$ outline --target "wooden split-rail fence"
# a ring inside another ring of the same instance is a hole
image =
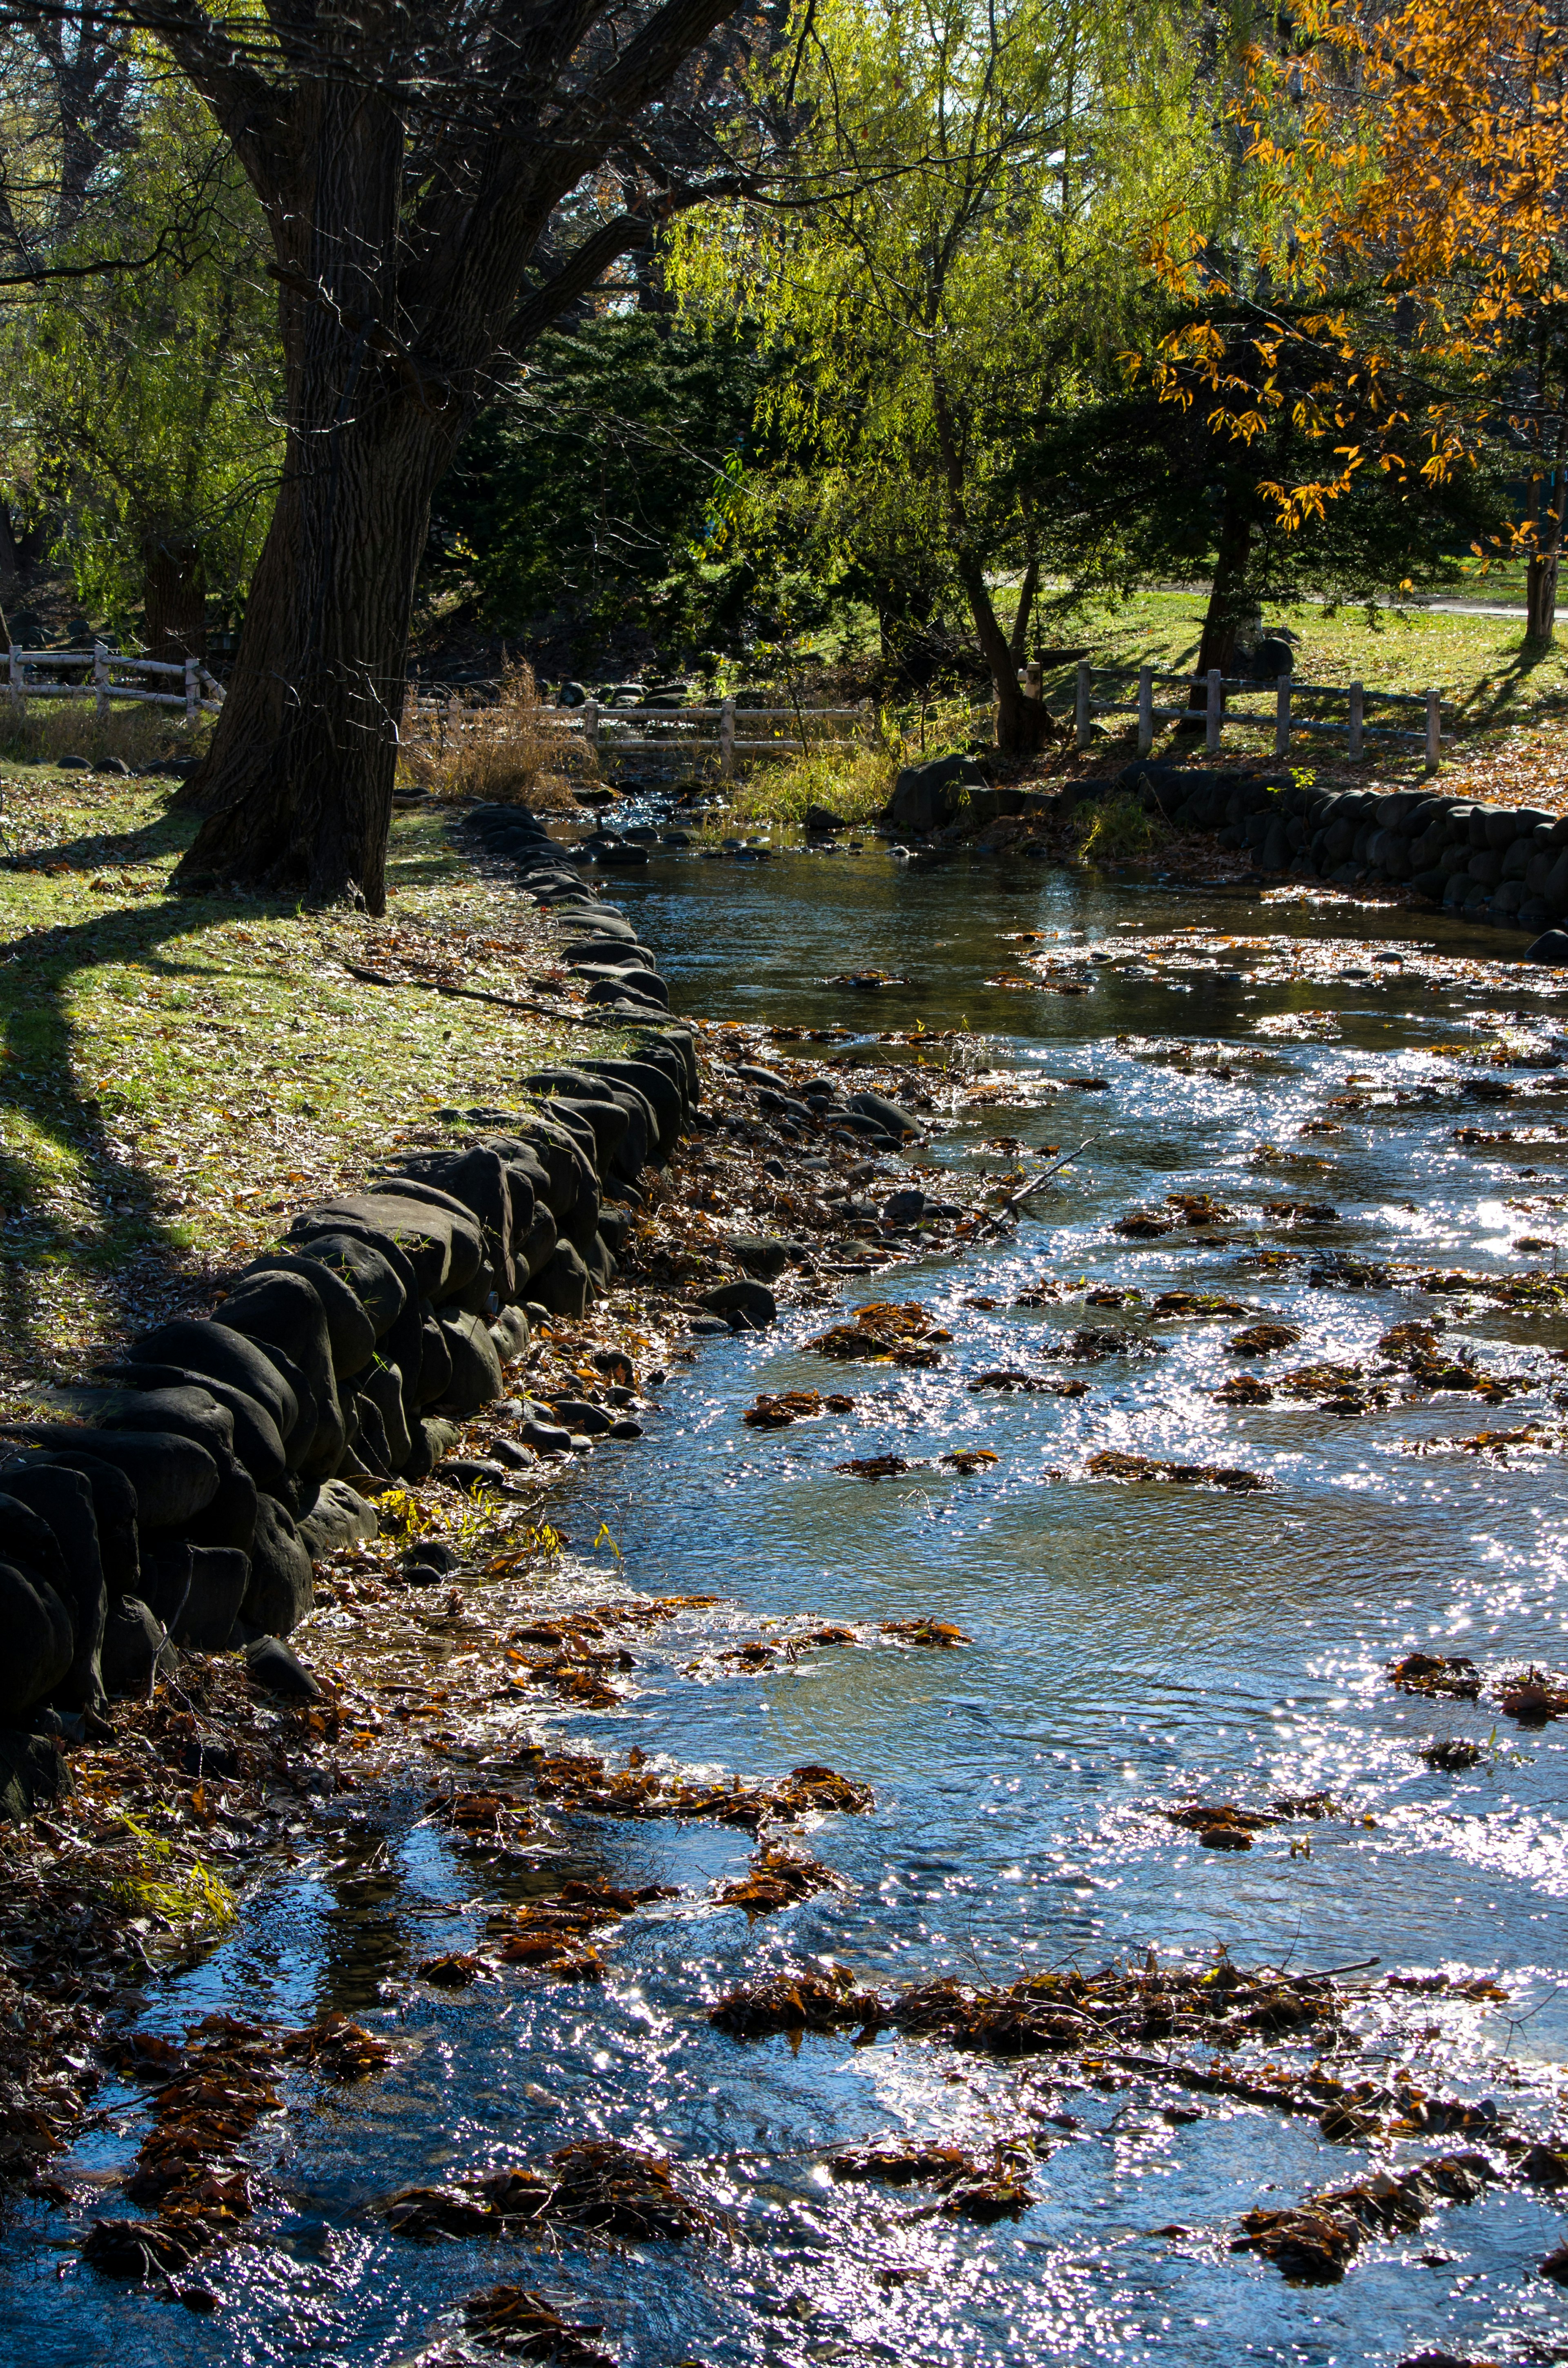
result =
[[[733,697],[714,704],[676,708],[653,705],[610,706],[589,700],[581,710],[546,712],[545,720],[559,728],[580,731],[587,746],[599,757],[638,754],[716,754],[721,775],[732,779],[738,757],[781,757],[810,751],[809,725],[856,723],[869,742],[875,735],[874,711],[869,700],[853,708],[800,707],[771,709],[740,707]],[[776,727],[760,737],[754,728],[763,724]]]
[[[614,704],[591,700],[577,708],[539,707],[528,719],[540,728],[580,738],[597,759],[652,754],[693,757],[715,757],[722,777],[733,778],[738,758],[789,756],[810,751],[817,727],[852,725],[871,744],[876,738],[876,711],[869,699],[853,707],[838,708],[806,705],[767,709],[743,706],[733,698],[706,705]],[[493,711],[481,704],[462,705],[456,692],[441,696],[416,689],[406,712],[410,722],[430,719],[448,733],[485,726]],[[464,686],[470,692],[491,686]]]
[[[194,723],[199,712],[214,712],[222,704],[222,688],[198,659],[165,661],[122,655],[99,643],[90,651],[25,651],[13,646],[6,655],[9,701],[13,715],[21,713],[29,700],[39,699],[93,700],[98,720],[108,719],[111,700],[184,709],[187,723]],[[87,674],[82,681],[40,678],[34,670],[40,667]],[[180,688],[150,688],[158,678],[177,679]]]
[[[1361,759],[1369,739],[1421,746],[1427,773],[1438,769],[1444,739],[1440,693],[1434,689],[1419,694],[1369,689],[1358,681],[1346,686],[1309,685],[1287,671],[1279,676],[1273,690],[1274,755],[1287,757],[1294,735],[1328,734],[1346,737],[1350,760]],[[1158,670],[1151,666],[1099,669],[1080,662],[1076,670],[1074,713],[1076,746],[1083,749],[1090,746],[1092,719],[1101,715],[1131,714],[1137,717],[1137,753],[1141,757],[1152,755],[1155,723],[1181,721],[1192,725],[1201,719],[1207,750],[1217,753],[1226,723],[1267,726],[1268,711],[1237,710],[1229,703],[1236,693],[1256,695],[1267,688],[1246,678],[1224,678],[1218,668],[1206,671],[1202,703],[1193,699],[1193,674]],[[1412,731],[1398,722],[1368,721],[1368,707],[1420,712],[1422,727]],[[1181,706],[1156,706],[1155,684],[1180,683],[1187,694]],[[1123,685],[1136,677],[1135,700],[1097,698],[1096,684]],[[1041,668],[1030,666],[1024,673],[1024,687],[1031,696],[1041,696]],[[1312,713],[1308,702],[1343,712]]]

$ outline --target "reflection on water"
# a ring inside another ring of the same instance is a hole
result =
[[[876,1027],[969,1021],[1042,1089],[1028,1107],[977,1108],[922,1157],[971,1172],[1096,1132],[1092,1150],[1008,1241],[876,1281],[860,1296],[919,1297],[955,1336],[937,1371],[834,1368],[855,1409],[775,1433],[740,1424],[756,1393],[822,1385],[807,1316],[703,1349],[632,1456],[583,1474],[584,1534],[609,1523],[633,1584],[728,1598],[708,1631],[753,1638],[768,1617],[952,1619],[974,1640],[968,1651],[822,1650],[751,1673],[702,1656],[699,1624],[643,1645],[625,1714],[566,1723],[583,1739],[770,1775],[820,1758],[876,1785],[876,1814],[828,1822],[808,1839],[852,1884],[752,1927],[710,1895],[747,1865],[744,1835],[655,1824],[557,1835],[558,1857],[457,1854],[413,1793],[342,1821],[256,1902],[240,1936],[161,2004],[169,2028],[216,2004],[292,2018],[339,2006],[394,2035],[399,2061],[363,2090],[312,2098],[261,2134],[278,2196],[211,2276],[226,2305],[216,2323],[103,2282],[52,2248],[62,2224],[40,2210],[12,2231],[4,2269],[7,2357],[22,2363],[314,2357],[349,2364],[462,2356],[443,2309],[502,2276],[540,2287],[638,2368],[742,2362],[1393,2362],[1429,2348],[1493,2360],[1558,2356],[1562,2303],[1533,2267],[1562,2235],[1550,2195],[1513,2189],[1364,2248],[1342,2285],[1299,2288],[1228,2244],[1241,2212],[1354,2179],[1381,2157],[1263,2108],[1126,2083],[1072,2087],[1049,2057],[1001,2065],[923,2044],[721,2040],[701,2009],[740,1976],[819,1956],[883,1981],[946,1972],[991,1980],[1133,1949],[1367,1968],[1354,2070],[1476,2097],[1548,2128],[1563,2055],[1564,1730],[1519,1731],[1487,1702],[1426,1702],[1390,1689],[1384,1665],[1416,1645],[1470,1654],[1483,1668],[1564,1661],[1562,1452],[1461,1449],[1483,1429],[1557,1425],[1568,1326],[1495,1304],[1314,1283],[1342,1258],[1505,1271],[1555,1262],[1552,1069],[1562,1010],[1537,979],[1466,969],[1496,946],[1420,917],[1448,972],[1417,959],[1407,916],[1365,914],[1366,946],[1285,977],[1269,950],[1220,943],[1139,962],[1133,944],[1180,928],[1311,940],[1314,914],[974,869],[912,878],[872,851],[758,868],[670,861],[619,894],[664,960],[677,1007],[797,1026],[843,1023],[846,996],[815,981],[873,964],[913,982],[873,998]],[[667,2148],[730,2233],[676,2249],[394,2245],[367,2210],[376,2197],[600,2133]],[[618,1928],[597,1987],[507,1978],[448,1998],[413,1980],[415,1963],[482,1936],[487,1914],[573,1875],[681,1889]],[[920,2214],[922,2193],[833,2182],[826,2152],[887,2132],[1035,2146],[1034,2208],[989,2229]],[[1524,1385],[1502,1406],[1375,1375],[1387,1326],[1437,1306],[1445,1351]],[[1207,1850],[1157,1811],[1191,1795],[1247,1804],[1321,1791],[1342,1814],[1261,1830],[1246,1853]],[[1103,1450],[1254,1471],[1263,1494],[1091,1481],[1085,1463]],[[1217,1404],[1233,1375],[1358,1365],[1362,1411],[1311,1396]],[[1211,1193],[1229,1217],[1140,1240],[1113,1226],[1171,1191]],[[1506,2005],[1384,1989],[1387,1968],[1498,1973]],[[1052,951],[1071,955],[1090,993],[1007,992],[984,981]],[[1082,1397],[966,1387],[997,1367],[1085,1379]],[[142,2126],[132,2100],[79,2157],[101,2169],[127,2160]],[[1076,1277],[1142,1299],[1009,1305],[1028,1286]],[[1288,1353],[1244,1358],[1226,1342],[1262,1317],[1300,1330]],[[1088,1319],[1128,1338],[1094,1364],[1050,1354]],[[1442,1774],[1417,1748],[1448,1734],[1484,1746],[1473,1768]],[[913,1468],[872,1486],[833,1466],[895,1448]],[[1172,1290],[1242,1304],[1244,1315],[1154,1312]],[[956,1446],[986,1446],[999,1462],[965,1480],[936,1461]],[[1333,1206],[1332,1220],[1268,1216],[1268,1201]]]

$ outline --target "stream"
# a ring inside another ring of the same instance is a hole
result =
[[[802,1349],[835,1314],[786,1308],[774,1331],[702,1341],[634,1445],[600,1450],[554,1497],[577,1552],[551,1605],[617,1588],[722,1597],[644,1646],[623,1708],[549,1721],[582,1747],[769,1776],[820,1760],[875,1787],[872,1815],[829,1817],[799,1837],[846,1884],[754,1924],[710,1892],[747,1869],[749,1837],[715,1826],[578,1819],[565,1851],[506,1876],[519,1898],[574,1873],[680,1891],[623,1922],[600,1986],[507,1978],[445,1996],[413,1979],[415,1960],[473,1945],[497,1884],[422,1817],[428,1787],[329,1803],[203,1964],[150,1995],[142,2027],[175,2033],[212,2009],[298,2021],[341,2008],[396,2044],[393,2066],[362,2087],[309,2099],[256,2135],[275,2197],[205,2271],[222,2308],[204,2317],[84,2266],[69,2241],[82,2216],[26,2204],[0,2247],[0,2354],[15,2368],[312,2361],[357,2368],[483,2357],[442,2313],[502,2279],[541,2292],[628,2368],[731,2368],[731,2363],[1314,2362],[1568,2359],[1568,2295],[1535,2269],[1564,2237],[1560,2201],[1516,2184],[1362,2246],[1340,2284],[1300,2285],[1232,2243],[1238,2218],[1468,2141],[1330,2144],[1309,2117],[901,2038],[726,2039],[702,2009],[740,1979],[819,1959],[881,1985],[946,1974],[987,1983],[1123,1955],[1357,1970],[1357,2063],[1561,2132],[1568,2028],[1568,1723],[1522,1728],[1494,1701],[1426,1701],[1391,1687],[1386,1665],[1415,1649],[1471,1656],[1483,1674],[1565,1662],[1562,1451],[1465,1452],[1487,1429],[1562,1425],[1568,1322],[1486,1301],[1331,1285],[1346,1258],[1511,1274],[1557,1264],[1568,1108],[1551,1098],[1568,1025],[1562,985],[1494,967],[1500,940],[1426,914],[1197,892],[973,860],[917,876],[869,843],[858,854],[783,849],[754,865],[666,856],[606,887],[660,957],[676,1009],[761,1025],[981,1032],[1002,1100],[967,1108],[913,1157],[936,1177],[1011,1174],[1092,1138],[1013,1232],[969,1252],[850,1280],[844,1301],[919,1301],[954,1338],[935,1370],[832,1365]],[[404,2243],[370,2212],[376,2199],[602,2134],[665,2151],[723,2226],[682,2245]],[[929,2192],[834,2180],[825,2156],[892,2134],[969,2146],[1027,2138],[1034,2203],[991,2226],[931,2213]],[[1293,1396],[1217,1404],[1236,1372],[1378,1364],[1381,1334],[1437,1311],[1444,1349],[1526,1384],[1503,1406],[1388,1378],[1358,1410]],[[825,1650],[748,1670],[712,1650],[801,1618],[956,1622],[969,1649]],[[1160,1806],[1321,1793],[1338,1814],[1261,1828],[1247,1851],[1204,1848]],[[111,2187],[146,2128],[142,2092],[114,2084],[61,2176]],[[1086,1459],[1108,1451],[1258,1474],[1262,1490],[1090,1478]],[[848,1391],[854,1409],[773,1432],[740,1421],[758,1392]],[[1179,1190],[1223,1204],[1209,1225],[1129,1238],[1113,1225]],[[1083,1378],[1083,1395],[966,1387],[995,1368]],[[1264,1317],[1301,1329],[1287,1354],[1237,1356],[1226,1340]],[[1131,1343],[1081,1366],[1045,1352],[1096,1322]],[[1155,1317],[1153,1299],[1180,1290],[1242,1303],[1243,1315]],[[1030,1287],[1075,1277],[1142,1300],[1085,1307]],[[1446,1772],[1418,1756],[1431,1736],[1473,1739],[1476,1763]],[[873,966],[909,982],[859,996],[825,980]],[[874,1483],[834,1466],[895,1452],[911,1468]],[[998,1458],[969,1477],[937,1460],[964,1447]],[[1266,1217],[1266,1201],[1333,1207],[1332,1218]],[[1385,1987],[1388,1973],[1448,1976],[1427,1993]],[[1481,1974],[1507,1996],[1466,1999]]]

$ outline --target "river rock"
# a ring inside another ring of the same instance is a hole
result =
[[[41,1519],[60,1549],[60,1567],[43,1573],[57,1588],[71,1618],[74,1639],[73,1660],[55,1697],[62,1707],[74,1711],[95,1707],[103,1692],[99,1656],[108,1601],[92,1488],[85,1474],[62,1466],[20,1462],[8,1465],[0,1476],[4,1496]],[[9,1536],[0,1515],[0,1555],[25,1563],[27,1558],[21,1539]]]
[[[751,1281],[733,1281],[707,1291],[700,1295],[699,1304],[713,1315],[722,1316],[743,1328],[761,1329],[774,1322],[777,1316],[777,1304],[773,1293],[762,1283]]]
[[[787,1245],[770,1236],[728,1236],[724,1244],[725,1251],[742,1266],[747,1275],[766,1282],[775,1281],[789,1263],[790,1255]]]
[[[71,1668],[75,1649],[71,1617],[56,1588],[45,1578],[0,1560],[0,1725],[14,1725],[64,1682]]]
[[[264,1351],[279,1350],[300,1369],[316,1406],[315,1428],[301,1457],[296,1458],[290,1440],[289,1465],[308,1479],[320,1479],[335,1469],[347,1440],[336,1391],[331,1337],[322,1302],[312,1283],[301,1272],[269,1271],[236,1287],[217,1313],[216,1321],[224,1327],[252,1340]]]
[[[240,1275],[235,1289],[242,1292],[252,1280],[278,1272],[301,1278],[314,1292],[326,1323],[334,1378],[349,1378],[363,1370],[374,1353],[378,1331],[356,1290],[330,1262],[309,1254],[278,1252],[252,1262]]]
[[[452,1372],[451,1348],[441,1331],[441,1320],[427,1302],[421,1307],[421,1359],[417,1398],[420,1410],[442,1398],[449,1387]]]
[[[368,1542],[379,1535],[379,1521],[375,1508],[347,1482],[335,1477],[323,1482],[308,1511],[301,1515],[296,1525],[300,1540],[312,1563],[323,1560],[351,1543]]]
[[[551,1315],[581,1318],[589,1301],[590,1279],[583,1258],[569,1242],[561,1242],[543,1269],[531,1279],[531,1287],[538,1304]]]
[[[460,1421],[505,1394],[500,1359],[483,1318],[472,1314],[445,1318],[440,1328],[451,1356],[452,1372],[439,1410]]]
[[[136,1490],[140,1531],[183,1527],[210,1504],[218,1492],[219,1472],[213,1457],[193,1439],[169,1432],[91,1429],[65,1424],[39,1423],[21,1427],[23,1437],[69,1461],[79,1452],[119,1469]]]
[[[440,1416],[428,1416],[419,1419],[413,1427],[413,1442],[403,1470],[409,1481],[426,1479],[456,1444],[460,1434],[459,1424]]]
[[[986,787],[986,773],[975,758],[952,754],[902,769],[897,776],[886,817],[897,827],[921,833],[936,830],[955,819],[962,807],[964,791]]]
[[[381,1364],[360,1379],[358,1395],[362,1401],[374,1409],[382,1431],[382,1443],[392,1473],[402,1471],[410,1453],[411,1428],[407,1413],[403,1376],[396,1364]]]
[[[50,1805],[69,1795],[73,1787],[65,1758],[55,1736],[36,1735],[20,1729],[0,1730],[0,1818],[19,1825],[39,1806]]]
[[[260,1499],[252,1552],[250,1577],[242,1605],[243,1614],[254,1626],[276,1636],[287,1635],[313,1607],[313,1579],[310,1559],[291,1516],[271,1497]]]
[[[635,1061],[598,1060],[585,1064],[590,1074],[635,1087],[648,1105],[657,1137],[650,1148],[650,1156],[656,1156],[662,1164],[669,1158],[679,1138],[683,1111],[683,1097],[679,1087],[667,1073],[652,1060]]]
[[[1568,967],[1568,931],[1551,928],[1534,939],[1522,957],[1523,961],[1558,967]]]
[[[897,1138],[906,1138],[919,1133],[918,1124],[910,1113],[885,1097],[868,1090],[849,1096],[849,1110],[870,1121],[881,1131]]]
[[[109,1601],[138,1589],[140,1568],[140,1547],[135,1488],[123,1472],[87,1453],[52,1452],[29,1460],[29,1464],[37,1463],[80,1473],[91,1490],[101,1565]],[[0,1490],[9,1486],[9,1467],[0,1473]]]
[[[249,1677],[259,1686],[280,1698],[313,1702],[322,1700],[322,1688],[290,1648],[278,1636],[267,1633],[244,1645],[244,1656]]]
[[[109,1695],[145,1695],[155,1673],[173,1673],[179,1659],[161,1622],[142,1599],[128,1594],[110,1605],[102,1645],[102,1668],[105,1689]]]
[[[319,1204],[297,1215],[289,1229],[288,1240],[304,1245],[315,1234],[359,1233],[380,1247],[383,1240],[395,1246],[413,1272],[418,1295],[437,1299],[445,1290],[453,1261],[450,1215],[431,1201],[383,1192],[347,1197]],[[477,1268],[482,1250],[475,1229],[473,1268]]]
[[[390,1241],[379,1247],[361,1233],[330,1232],[311,1236],[308,1249],[299,1252],[314,1265],[325,1266],[355,1293],[379,1343],[396,1319],[409,1292],[415,1288],[412,1269],[400,1250]]]
[[[194,1547],[182,1541],[171,1541],[143,1556],[144,1603],[175,1644],[193,1650],[222,1651],[228,1645],[249,1585],[250,1557],[237,1550]]]
[[[267,1409],[285,1445],[290,1440],[298,1420],[299,1407],[291,1387],[263,1350],[244,1336],[209,1320],[180,1319],[161,1326],[135,1341],[127,1354],[129,1362],[179,1366],[201,1376],[209,1373],[254,1397]]]
[[[524,1354],[529,1345],[530,1332],[528,1319],[521,1307],[510,1305],[504,1308],[490,1326],[491,1337],[503,1367],[515,1361]]]
[[[228,1411],[233,1418],[233,1449],[260,1487],[274,1489],[281,1481],[286,1468],[283,1442],[270,1413],[258,1400],[223,1382],[177,1366],[124,1365],[107,1369],[112,1377],[128,1381],[147,1393],[160,1393],[170,1389],[198,1388]]]

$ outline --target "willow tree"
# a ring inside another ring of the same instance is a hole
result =
[[[1013,570],[1031,587],[1039,523],[1010,458],[1040,406],[1067,395],[1089,361],[1125,336],[1140,228],[1207,165],[1210,131],[1195,96],[1200,58],[1189,22],[1166,6],[1062,0],[802,0],[793,42],[781,45],[758,93],[784,130],[777,166],[743,199],[676,227],[675,275],[687,305],[751,313],[780,360],[764,405],[770,427],[810,463],[819,517],[850,558],[867,540],[894,552],[922,518],[994,684],[1001,746],[1022,750],[1036,742],[1043,712],[1018,691],[1017,650],[998,609],[995,577]]]
[[[711,153],[697,122],[716,35],[741,0],[256,0],[211,12],[199,0],[116,0],[190,80],[244,170],[268,228],[283,364],[285,445],[279,493],[251,588],[241,647],[208,758],[187,790],[204,820],[178,875],[187,885],[217,878],[383,908],[385,857],[414,587],[435,486],[483,400],[549,325],[687,196]]]
[[[266,233],[250,190],[191,93],[164,79],[140,79],[122,120],[115,161],[115,222],[76,223],[50,247],[54,271],[0,320],[11,422],[5,463],[56,525],[57,548],[84,605],[123,632],[140,606],[149,653],[159,657],[203,655],[208,596],[233,603],[247,584],[270,515],[279,463],[281,386],[275,297],[260,268]],[[70,278],[63,268],[73,256],[123,260],[122,271]],[[178,240],[159,241],[182,205],[188,213]]]

